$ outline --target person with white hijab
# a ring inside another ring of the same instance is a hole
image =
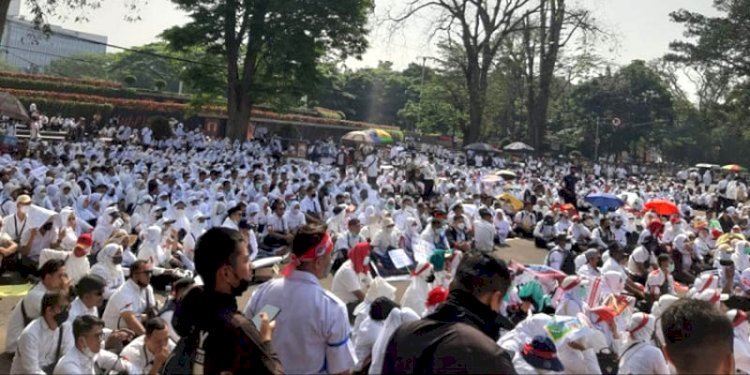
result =
[[[433,265],[428,262],[419,262],[414,270],[411,274],[411,282],[404,293],[401,300],[401,306],[412,310],[420,316],[422,316],[426,307],[427,296],[431,288],[429,283],[434,280]]]
[[[639,312],[632,316],[626,330],[628,334],[620,358],[618,373],[623,375],[636,374],[670,375],[670,371],[666,360],[661,350],[653,344],[652,339],[655,328],[655,318],[648,314]]]
[[[379,335],[372,348],[372,361],[368,374],[380,374],[383,368],[386,351],[387,346],[396,330],[403,324],[419,320],[421,316],[409,308],[403,306],[400,308],[394,308],[389,314]]]
[[[64,259],[67,273],[72,285],[76,285],[80,279],[90,272],[90,265],[88,256],[90,247],[92,246],[92,241],[91,237],[88,233],[84,233],[79,237],[74,245],[74,248],[69,251],[63,250],[43,249],[40,255],[40,265],[42,265],[51,259]]]
[[[70,206],[62,209],[56,219],[57,220],[56,225],[59,230],[62,234],[62,239],[59,246],[60,250],[72,251],[75,246],[79,236],[77,220],[74,210]]]
[[[734,309],[728,311],[726,314],[729,319],[732,323],[734,330],[734,350],[735,366],[738,373],[750,374],[750,325],[747,314],[741,310]]]
[[[663,348],[666,343],[663,335],[661,321],[661,317],[664,311],[675,302],[680,298],[673,295],[662,295],[657,302],[654,303],[651,310],[651,315],[655,320],[655,334],[656,340],[655,344]]]
[[[557,316],[569,316],[574,317],[586,310],[587,306],[585,300],[587,290],[584,282],[585,280],[579,276],[575,275],[570,275],[565,278],[560,285],[556,293],[560,297],[554,298],[559,300],[556,307],[555,314]]]
[[[120,288],[125,282],[124,273],[121,265],[122,263],[123,251],[121,246],[116,244],[108,244],[101,249],[97,255],[97,263],[91,269],[91,273],[102,277],[106,282],[106,286],[104,292],[104,299],[108,300],[114,292]]]
[[[388,316],[394,308],[400,308],[397,304],[391,300],[385,297],[378,297],[372,303],[367,316],[364,320],[359,328],[356,336],[356,340],[354,340],[356,356],[358,360],[354,370],[361,370],[367,357],[372,358],[372,350],[380,334],[383,330]]]

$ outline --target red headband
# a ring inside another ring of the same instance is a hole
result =
[[[522,351],[524,355],[531,355],[547,360],[552,360],[557,358],[557,352],[539,350],[534,348],[530,343],[526,343],[524,346]]]
[[[570,290],[579,285],[580,285],[582,280],[580,278],[576,278],[571,284],[566,287],[563,287],[563,290],[566,291]]]
[[[708,289],[712,283],[713,281],[713,274],[709,274],[709,276],[707,279],[706,283],[701,289],[699,292],[700,293]]]
[[[419,275],[428,269],[431,265],[430,263],[427,263],[417,270],[411,272],[411,276],[417,276]]]
[[[645,314],[644,314],[643,318],[639,323],[637,326],[630,330],[627,331],[632,334],[638,331],[647,325],[649,320],[649,315]]]
[[[291,261],[287,265],[282,271],[281,274],[285,277],[290,276],[299,265],[306,261],[311,261],[328,254],[332,252],[334,246],[328,233],[325,233],[320,242],[306,251],[305,253],[300,256],[293,254],[290,257]]]

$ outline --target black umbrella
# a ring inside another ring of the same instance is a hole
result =
[[[481,151],[490,152],[500,152],[492,146],[486,143],[473,143],[464,147],[465,150]]]

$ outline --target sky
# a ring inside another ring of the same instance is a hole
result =
[[[669,13],[680,8],[711,15],[717,14],[711,5],[713,0],[569,0],[569,6],[578,6],[590,10],[600,26],[614,36],[614,40],[596,45],[598,53],[615,64],[624,65],[635,59],[649,60],[663,56],[668,50],[668,43],[681,38],[683,30],[681,26],[670,22]],[[87,13],[88,22],[76,23],[71,16],[66,20],[57,20],[52,23],[76,30],[109,36],[109,44],[130,47],[145,44],[156,40],[161,31],[169,27],[187,22],[188,18],[168,0],[139,0],[142,4],[139,14],[142,20],[134,22],[126,21],[123,16],[125,9],[124,3],[135,0],[103,0],[101,8]],[[429,23],[425,17],[414,19],[405,27],[393,32],[383,20],[389,14],[397,14],[406,0],[375,0],[375,11],[371,19],[370,48],[361,61],[351,60],[346,62],[347,67],[354,68],[377,65],[379,61],[391,61],[398,70],[404,68],[410,63],[425,57],[436,56],[433,46],[436,41],[429,38]]]

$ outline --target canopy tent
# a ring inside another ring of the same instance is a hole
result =
[[[10,117],[10,118],[26,122],[30,121],[30,118],[26,110],[19,100],[14,96],[8,93],[0,92],[0,115]]]

